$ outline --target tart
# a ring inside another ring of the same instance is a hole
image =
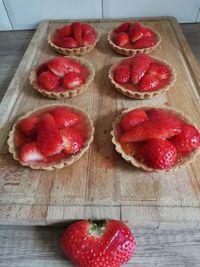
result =
[[[29,167],[33,169],[40,169],[49,170],[60,169],[73,163],[81,157],[88,149],[93,139],[93,135],[94,129],[91,121],[87,115],[81,110],[65,104],[58,104],[54,105],[47,105],[30,111],[23,116],[19,118],[10,131],[8,141],[9,151],[15,160],[19,161],[21,165]]]
[[[34,69],[32,71],[30,75],[30,82],[33,88],[43,95],[49,98],[60,99],[74,97],[84,92],[89,86],[92,83],[95,73],[94,69],[90,62],[84,59],[80,59],[75,57],[69,57],[59,56],[51,59],[41,64]]]
[[[61,28],[56,29],[56,30],[49,34],[47,40],[50,46],[59,53],[64,55],[73,56],[78,56],[83,55],[91,51],[96,45],[99,40],[100,36],[99,32],[90,24],[78,22],[73,22],[72,24],[68,24],[66,25]]]
[[[158,47],[161,41],[161,37],[160,34],[153,29],[152,28],[143,26],[140,22],[134,22],[136,23],[126,22],[121,24],[108,33],[107,37],[109,44],[114,51],[120,54],[127,56],[131,56],[137,53],[138,52],[149,53],[151,52]]]
[[[135,55],[126,59],[121,60],[118,62],[112,65],[109,71],[109,77],[113,85],[118,91],[127,96],[134,99],[148,99],[165,92],[173,86],[176,80],[176,75],[175,71],[170,64],[165,61],[158,58],[147,55],[148,54],[139,53]]]
[[[115,148],[122,156],[125,160],[132,163],[135,167],[140,168],[146,171],[155,171],[157,172],[177,169],[181,166],[187,166],[200,152],[200,134],[195,125],[188,116],[185,115],[181,112],[175,109],[164,106],[158,107],[142,107],[144,106],[124,111],[118,116],[113,124],[112,137],[112,141],[115,146]]]

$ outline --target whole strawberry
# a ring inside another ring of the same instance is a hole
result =
[[[80,221],[73,224],[69,226],[63,235],[61,241],[61,246],[66,255],[79,267],[101,267],[119,267],[126,262],[132,257],[136,245],[135,240],[129,228],[125,224],[120,221],[114,220],[108,220],[105,222],[99,222],[98,224],[87,221]]]

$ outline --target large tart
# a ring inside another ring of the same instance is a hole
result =
[[[73,163],[81,157],[88,149],[93,139],[93,135],[94,129],[91,121],[87,115],[82,111],[74,107],[63,104],[57,104],[55,105],[47,105],[30,111],[23,116],[19,118],[10,131],[8,141],[9,151],[15,160],[19,161],[21,165],[29,167],[33,169],[43,169],[47,170],[60,169]]]
[[[200,135],[196,126],[188,116],[177,110],[166,106],[156,107],[151,106],[147,107],[143,106],[123,111],[119,116],[118,116],[113,124],[112,137],[112,141],[114,144],[116,149],[126,161],[131,162],[135,167],[140,168],[146,171],[156,171],[156,172],[179,168],[181,166],[187,166],[200,152]]]
[[[41,64],[32,70],[30,77],[30,82],[33,88],[43,95],[49,98],[60,99],[68,98],[73,97],[82,93],[87,89],[92,82],[95,74],[95,71],[92,65],[89,61],[75,57],[58,56],[51,59]]]
[[[173,86],[176,80],[176,75],[175,71],[170,64],[165,61],[158,58],[147,55],[148,54],[139,53],[131,57],[121,60],[117,62],[112,65],[109,71],[109,77],[113,85],[118,91],[127,96],[134,99],[148,99],[165,92]]]
[[[48,35],[48,39],[47,39],[50,46],[59,53],[62,54],[72,56],[78,56],[83,55],[91,51],[96,45],[99,40],[100,36],[99,32],[90,24],[78,22],[73,22],[72,24],[68,24],[62,27],[57,29]]]
[[[161,41],[161,37],[160,34],[153,29],[149,27],[144,26],[139,22],[132,23],[130,22],[126,22],[121,24],[117,27],[112,30],[108,33],[107,37],[109,44],[114,51],[120,54],[127,56],[131,56],[139,52],[145,53],[149,53],[151,52],[158,47]]]

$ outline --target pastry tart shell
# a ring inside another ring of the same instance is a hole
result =
[[[176,72],[174,68],[168,63],[166,61],[159,59],[161,58],[153,57],[151,56],[152,59],[160,63],[164,63],[170,70],[171,72],[171,76],[169,82],[163,87],[158,90],[149,92],[133,91],[128,89],[122,85],[114,81],[113,76],[113,71],[119,64],[125,60],[123,59],[115,63],[110,67],[109,72],[109,78],[112,84],[115,88],[117,90],[124,95],[130,98],[135,99],[143,100],[144,99],[149,99],[153,97],[161,94],[166,92],[172,87],[173,87],[176,81]]]
[[[30,83],[34,89],[44,96],[53,99],[60,99],[71,98],[83,93],[84,92],[86,91],[91,84],[94,78],[95,74],[95,70],[91,63],[88,60],[80,58],[74,57],[65,57],[67,58],[75,60],[79,62],[83,65],[87,67],[89,71],[89,75],[87,78],[86,82],[80,86],[77,87],[71,90],[61,91],[50,91],[46,90],[39,86],[37,82],[36,83],[37,77],[36,68],[32,70],[29,79],[30,79]]]
[[[151,171],[160,172],[164,172],[174,170],[176,170],[181,167],[186,167],[195,160],[198,154],[200,154],[200,148],[198,148],[190,153],[189,155],[184,158],[171,168],[168,170],[153,169],[149,167],[132,156],[128,155],[125,153],[117,139],[116,132],[117,132],[117,128],[122,117],[127,113],[132,110],[140,108],[144,110],[147,110],[151,108],[156,108],[168,111],[176,115],[186,123],[190,124],[197,128],[197,127],[193,121],[189,117],[179,110],[170,107],[164,106],[136,106],[138,107],[128,109],[121,112],[121,113],[112,124],[112,129],[111,133],[112,137],[112,142],[115,146],[116,151],[121,154],[121,155],[126,161],[131,163],[131,164],[137,168],[140,168],[144,170],[149,172]]]
[[[9,136],[7,141],[8,147],[9,152],[12,154],[13,158],[21,164],[21,165],[29,167],[32,169],[37,169],[50,170],[61,169],[72,164],[83,156],[89,148],[93,140],[94,129],[93,124],[91,120],[86,114],[86,113],[81,110],[69,105],[63,104],[53,104],[51,105],[45,105],[39,108],[34,109],[30,111],[29,111],[18,119],[14,124],[10,132],[9,131]],[[82,115],[83,117],[87,122],[87,126],[88,132],[84,147],[81,150],[81,151],[76,154],[69,157],[70,158],[60,160],[58,163],[54,162],[55,163],[51,163],[43,162],[45,163],[33,162],[21,162],[20,160],[17,152],[14,145],[14,136],[16,127],[19,122],[23,119],[27,118],[34,113],[38,111],[43,111],[51,109],[55,108],[53,107],[64,107],[69,108],[74,111]]]

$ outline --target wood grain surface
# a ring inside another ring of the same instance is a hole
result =
[[[148,173],[136,169],[122,159],[115,151],[111,141],[110,131],[112,122],[117,114],[124,108],[144,104],[167,104],[179,109],[189,115],[200,127],[199,118],[199,97],[198,92],[200,83],[199,76],[199,67],[176,21],[171,18],[162,18],[145,20],[144,24],[152,27],[159,31],[162,37],[161,47],[151,54],[164,59],[175,67],[177,74],[177,83],[167,94],[145,101],[134,101],[123,96],[113,89],[108,79],[107,74],[109,66],[122,57],[111,50],[106,40],[106,33],[121,21],[93,22],[94,26],[100,30],[102,35],[100,42],[92,52],[84,56],[95,66],[96,72],[95,80],[87,92],[73,99],[58,101],[78,105],[89,114],[95,125],[95,139],[89,152],[73,166],[57,171],[49,172],[32,170],[22,167],[12,159],[7,150],[6,139],[11,126],[16,118],[32,108],[55,101],[44,98],[31,89],[28,79],[31,68],[55,54],[48,46],[46,40],[48,32],[64,24],[63,21],[49,23],[44,21],[37,30],[1,103],[0,112],[1,137],[0,142],[1,151],[0,158],[0,184],[1,188],[0,201],[0,222],[8,224],[50,224],[63,221],[84,218],[102,218],[109,217],[129,220],[130,227],[181,227],[198,228],[200,220],[199,200],[200,194],[199,159],[188,168],[164,174]]]

